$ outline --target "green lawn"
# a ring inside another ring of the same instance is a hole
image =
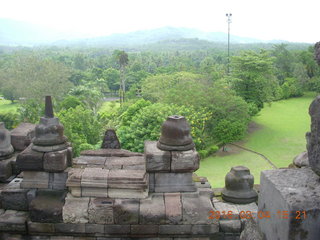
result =
[[[266,105],[259,115],[252,120],[258,125],[258,129],[246,137],[245,140],[239,143],[245,147],[261,153],[271,160],[277,167],[287,167],[295,156],[306,149],[305,133],[310,130],[310,118],[308,114],[308,108],[315,95],[310,93],[303,97],[273,102],[270,106]],[[270,165],[261,157],[255,154],[241,150],[234,153],[228,154],[224,156],[215,156],[209,157],[201,161],[200,168],[197,172],[198,175],[207,177],[213,187],[224,187],[224,178],[226,174],[232,166],[241,165],[247,166],[255,177],[255,183],[260,183],[260,171],[267,169],[272,169]],[[237,147],[231,147],[233,150]]]
[[[17,111],[17,109],[19,106],[19,104],[17,103],[13,103],[12,105],[11,101],[7,100],[0,100],[0,113],[5,112]]]

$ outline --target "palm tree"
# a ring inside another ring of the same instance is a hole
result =
[[[113,54],[115,56],[116,60],[120,67],[120,103],[123,103],[124,101],[126,88],[125,85],[125,67],[129,64],[127,63],[129,62],[128,55],[125,51],[115,50]]]

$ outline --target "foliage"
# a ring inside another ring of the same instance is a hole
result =
[[[16,99],[19,97],[32,98],[40,100],[46,95],[50,95],[58,98],[65,94],[69,90],[72,85],[68,80],[71,74],[68,68],[62,64],[48,59],[44,59],[35,55],[15,55],[12,60],[0,70],[0,83],[3,89],[5,89],[5,94],[11,96],[10,99]]]
[[[103,77],[105,81],[106,81],[108,86],[110,90],[115,91],[119,90],[120,86],[120,74],[119,70],[113,68],[109,68],[103,71]]]
[[[246,125],[239,121],[231,121],[223,119],[216,125],[213,132],[216,140],[222,144],[223,145],[234,141],[239,140],[243,137],[246,131],[247,130]]]
[[[285,78],[284,81],[283,85],[281,86],[282,90],[283,98],[286,99],[292,97],[298,97],[303,95],[302,86],[301,86],[296,78]]]
[[[208,83],[202,75],[185,72],[179,72],[172,74],[161,74],[153,76],[147,77],[144,81],[142,85],[142,96],[147,99],[153,102],[160,102],[169,104],[174,103],[179,105],[190,106],[197,106],[205,104],[205,99],[208,93]]]
[[[73,150],[75,155],[78,156],[81,149],[81,145],[86,144],[94,145],[98,143],[101,138],[102,134],[102,127],[100,123],[97,118],[90,109],[87,109],[81,105],[65,110],[60,111],[57,115],[64,126],[65,134],[68,138],[73,144]]]
[[[75,108],[80,105],[84,105],[83,104],[79,98],[75,96],[71,95],[66,96],[59,104],[59,107],[57,107],[61,110],[64,109],[66,110],[70,108]]]
[[[92,87],[91,87],[88,85],[79,85],[81,86],[74,87],[70,92],[71,95],[75,96],[81,100],[86,106],[92,110],[95,115],[98,111],[98,110],[102,105],[103,101],[103,97],[101,91],[99,91],[99,89]]]
[[[15,112],[1,112],[0,115],[0,122],[4,122],[5,126],[8,130],[10,130],[16,127],[20,122],[19,114]]]
[[[275,81],[273,64],[274,58],[270,57],[268,53],[264,51],[258,53],[250,51],[242,52],[239,56],[234,56],[232,59],[232,75],[233,79],[232,83],[233,87],[239,96],[241,96],[247,103],[253,102],[259,109],[263,108],[263,103],[272,101],[274,98],[272,89],[279,84]]]
[[[219,150],[219,147],[217,145],[213,145],[206,148],[207,149],[198,150],[198,152],[200,156],[201,159],[203,159],[211,155]]]
[[[40,117],[44,116],[44,103],[42,102],[40,102],[34,99],[29,99],[24,101],[23,101],[18,109],[18,113],[20,114],[21,122],[26,122],[35,123],[39,122]]]
[[[157,140],[160,135],[160,131],[162,124],[168,116],[176,114],[185,116],[191,126],[191,134],[196,145],[199,148],[203,147],[204,143],[204,132],[208,118],[209,114],[205,111],[200,112],[196,112],[194,109],[181,106],[158,103],[152,104],[148,103],[145,107],[140,108],[132,117],[128,125],[122,125],[118,128],[117,133],[121,142],[123,147],[130,150],[135,151],[142,152],[144,147],[144,140]],[[142,105],[144,101],[141,101],[133,107],[136,108]],[[144,102],[145,104],[149,102]]]

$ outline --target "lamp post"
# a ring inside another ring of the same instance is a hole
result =
[[[230,70],[230,25],[232,21],[231,19],[232,15],[232,13],[228,13],[226,14],[228,25],[228,72],[227,72],[229,76]]]

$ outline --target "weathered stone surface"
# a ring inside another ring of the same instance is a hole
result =
[[[73,151],[71,146],[68,146],[67,151],[67,161],[68,167],[72,167],[73,152]]]
[[[294,158],[293,163],[296,166],[302,168],[300,167],[305,167],[309,166],[308,152],[305,151],[301,153]]]
[[[312,169],[316,174],[320,175],[320,160],[319,156],[320,152],[320,113],[319,108],[320,110],[320,96],[317,96],[310,105],[309,109],[309,113],[311,117],[311,132],[307,133],[306,137],[307,139],[307,144],[308,154],[309,164]]]
[[[261,231],[266,239],[274,239],[289,240],[303,239],[317,239],[320,235],[320,193],[319,176],[313,172],[310,168],[301,168],[299,169],[288,169],[266,170],[261,173],[259,200],[258,201],[258,207],[259,213],[269,213],[270,217],[258,218],[258,224]]]
[[[199,193],[195,192],[196,193],[181,193],[182,200],[183,214],[182,212],[183,218],[183,223],[186,224],[217,224],[218,219],[209,219],[209,215],[210,211],[214,210],[211,202],[209,198],[205,196],[200,196]]]
[[[140,224],[142,225],[131,225],[131,235],[144,236],[157,236],[159,232],[159,225],[155,225],[147,224],[149,225],[144,225]]]
[[[85,233],[85,224],[81,223],[74,224],[68,223],[58,223],[54,224],[55,233],[65,233],[69,234],[78,233]]]
[[[12,130],[11,131],[11,143],[13,147],[16,151],[22,151],[28,147],[30,145],[31,141],[35,134],[35,124],[27,123],[20,123],[19,126]]]
[[[73,197],[74,196],[77,196],[81,191],[81,196],[84,197],[108,197],[108,190],[107,188],[103,188],[85,187],[81,187],[81,190],[77,189],[71,189]]]
[[[241,231],[241,223],[240,219],[236,220],[230,220],[222,219],[224,220],[220,220],[220,228],[222,232],[229,233],[240,233]]]
[[[123,234],[125,235],[130,234],[131,230],[130,225],[105,225],[105,233],[108,234],[120,235]]]
[[[64,150],[52,152],[48,152],[44,154],[44,158],[43,165],[45,171],[50,172],[59,172],[64,171],[67,167],[67,149]]]
[[[171,224],[177,224],[181,223],[182,219],[182,213],[181,194],[179,193],[165,193],[164,196],[165,205],[166,221]]]
[[[89,220],[88,214],[88,210],[89,202],[90,198],[86,197],[78,198],[73,197],[71,194],[68,194],[65,200],[65,203],[63,207],[63,222],[68,223],[88,223],[88,218]]]
[[[114,220],[115,224],[138,224],[139,222],[139,215],[140,201],[137,199],[115,199],[114,206]]]
[[[145,141],[144,150],[145,156],[144,154],[146,164],[146,168],[147,172],[170,172],[171,156],[171,152],[169,151],[164,151],[157,148],[157,142],[153,141]]]
[[[58,190],[62,190],[66,189],[66,182],[68,177],[68,173],[66,172],[63,172],[59,173],[50,173],[50,175],[53,175],[53,180],[51,184],[49,181],[49,188],[55,189]]]
[[[192,172],[196,171],[199,167],[200,156],[199,155],[195,149],[191,149],[193,150],[185,151],[173,151],[171,152],[172,156],[171,165],[171,172]]]
[[[218,201],[213,203],[215,209],[212,211],[216,212],[216,216],[218,213],[222,216],[223,216],[223,212],[226,214],[224,214],[226,217],[224,218],[228,219],[233,220],[239,219],[239,210],[236,204],[225,202]],[[222,217],[220,218],[222,219]]]
[[[68,169],[68,178],[66,184],[67,187],[80,187],[81,185],[81,180],[84,169],[76,168],[72,168]]]
[[[91,224],[87,223],[89,224],[85,224],[85,232],[89,234],[93,233],[94,234],[104,234],[105,230],[104,232],[104,226],[106,225],[102,224]]]
[[[48,146],[59,145],[65,143],[67,140],[65,136],[63,135],[64,129],[64,128],[62,124],[61,125],[58,118],[54,117],[53,112],[51,96],[46,96],[45,101],[45,117],[41,117],[40,119],[40,123],[36,125],[35,130],[35,138],[33,139],[33,143],[34,145],[43,146]]]
[[[191,234],[192,231],[191,230],[192,225],[160,225],[159,228],[159,234],[166,235],[172,234],[173,235],[187,235]]]
[[[190,127],[188,123],[185,118],[186,117],[174,115],[173,116],[169,116],[165,122],[163,124],[161,128],[161,135],[158,142],[157,143],[157,147],[160,149],[167,151],[185,151],[193,149],[195,145],[194,144],[190,134]]]
[[[261,234],[258,229],[257,220],[258,219],[247,219],[243,230],[241,233],[239,240],[263,240],[263,238]]]
[[[17,166],[18,169],[22,171],[43,171],[43,158],[44,154],[40,152],[34,151],[31,149],[31,145],[24,150],[24,151],[19,154],[18,154],[16,162]]]
[[[258,217],[258,207],[256,203],[251,203],[247,204],[237,204],[236,206],[239,212],[239,214],[243,227],[247,219],[251,219],[252,218],[257,219]],[[245,216],[247,217],[244,217]]]
[[[27,195],[28,189],[21,189],[20,186],[22,179],[16,178],[15,177],[1,192],[1,198],[2,208],[11,210],[26,211],[28,210],[28,202]]]
[[[114,129],[107,129],[105,133],[101,147],[103,149],[121,149],[121,145],[119,140]]]
[[[192,179],[192,173],[155,173],[155,192],[192,192],[196,191],[196,188],[194,183]]]
[[[193,235],[212,235],[219,232],[219,225],[217,224],[212,224],[208,225],[207,224],[203,225],[193,225],[191,230]]]
[[[145,161],[143,156],[134,156],[132,157],[107,157],[104,168],[109,169],[126,169],[131,170],[129,169],[138,170],[144,170],[146,169],[145,165]]]
[[[63,191],[54,191],[46,190],[48,191],[42,190],[44,191],[38,191],[36,198],[32,200],[29,206],[30,216],[31,221],[36,222],[53,223],[62,222],[63,220],[62,213],[62,209],[64,204],[65,192]]]
[[[49,173],[45,172],[28,171],[24,171],[23,174],[23,180],[21,183],[21,188],[32,188],[47,189],[49,186]]]
[[[139,156],[143,156],[143,154],[129,151],[128,150],[120,149],[100,149],[96,150],[86,150],[81,152],[81,155],[86,156],[93,156],[110,157],[124,157]]]
[[[316,174],[320,175],[320,156],[319,158],[320,150],[320,96],[317,96],[311,104],[309,108],[309,114],[311,117],[311,132],[307,133],[306,137],[307,139],[307,145],[309,164],[313,170]]]
[[[73,159],[73,163],[74,167],[98,167],[103,168],[105,164],[106,160],[106,157],[92,156],[81,156]]]
[[[84,188],[88,188],[92,187],[97,188],[106,188],[108,187],[107,182],[109,171],[108,169],[96,168],[85,168],[82,174],[81,183],[81,187]]]
[[[148,174],[143,170],[128,170],[120,169],[122,170],[116,169],[114,169],[109,171],[108,180],[108,187],[111,188],[140,189],[146,189],[148,186]]]
[[[209,198],[210,199],[212,199],[214,195],[213,190],[212,188],[198,188],[199,195],[201,196],[205,196]]]
[[[81,191],[81,179],[84,169],[75,168],[72,168],[68,169],[68,178],[66,182],[66,186],[70,189],[69,190],[74,197],[80,197],[82,196]]]
[[[149,192],[151,193],[155,192],[155,173],[149,173]]]
[[[46,234],[50,233],[54,233],[54,224],[50,223],[39,223],[28,221],[28,231],[31,233],[46,233]]]
[[[134,199],[134,198],[138,199],[142,199],[147,197],[148,195],[148,188],[135,189],[131,188],[108,188],[108,197],[115,198],[125,198]]]
[[[163,194],[159,194],[153,193],[155,194],[151,194],[148,198],[140,200],[140,218],[139,223],[142,224],[164,224],[166,216],[165,213],[164,197]]]
[[[89,223],[106,224],[112,224],[114,223],[113,214],[113,210],[114,200],[109,198],[91,198],[89,205],[88,212],[89,219]]]
[[[11,138],[10,133],[5,127],[4,123],[2,122],[0,122],[0,159],[5,159],[9,157],[13,154],[14,150],[11,144]]]
[[[253,188],[254,179],[253,175],[250,174],[250,170],[246,167],[242,166],[237,166],[231,168],[230,172],[226,175],[225,180],[225,187],[222,191],[222,198],[226,201],[234,203],[238,203],[242,204],[249,203],[256,201],[258,196],[256,192]]]
[[[40,152],[47,152],[58,151],[66,149],[69,147],[69,143],[68,142],[64,142],[66,143],[56,145],[52,145],[46,146],[34,145],[32,142],[30,145],[32,149],[32,150]]]
[[[0,182],[6,182],[8,178],[10,178],[11,177],[13,173],[12,172],[12,158],[11,158],[4,160],[0,160]]]
[[[27,231],[26,227],[26,223],[28,215],[27,212],[11,210],[7,210],[2,214],[0,216],[0,227],[1,231],[12,232],[16,232],[14,233],[21,232],[25,232]]]

